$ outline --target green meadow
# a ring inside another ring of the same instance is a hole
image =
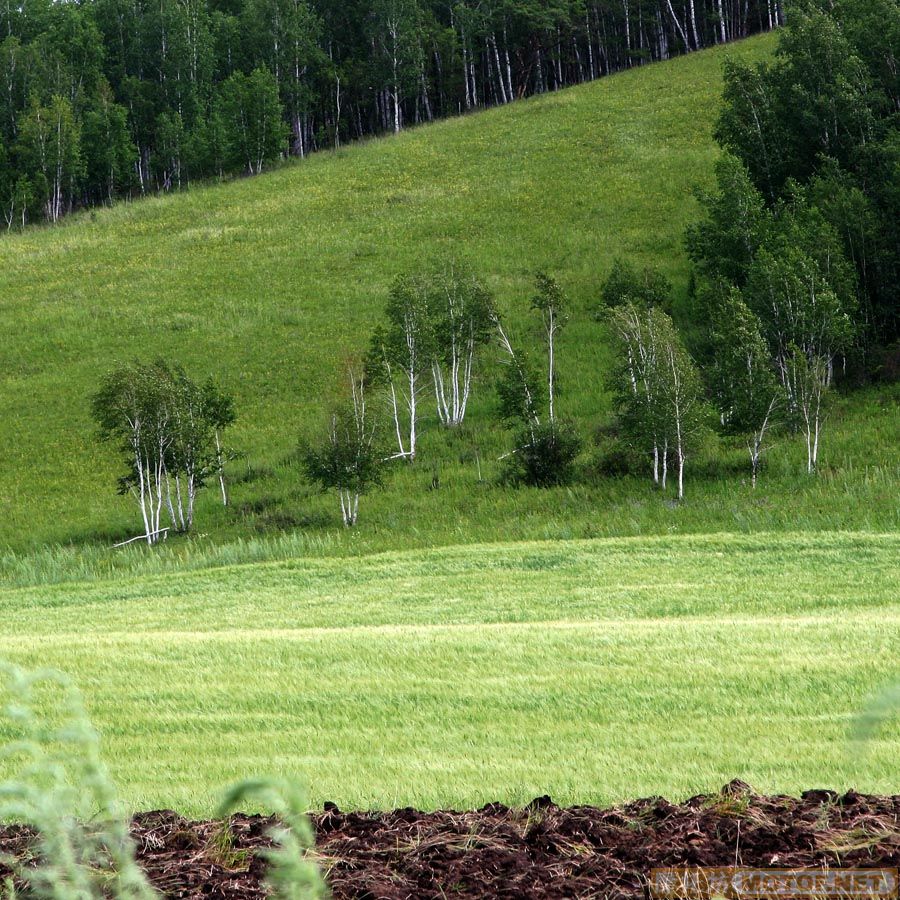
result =
[[[173,807],[188,814],[209,815],[227,783],[252,774],[271,773],[299,778],[309,786],[311,806],[330,799],[345,808],[473,807],[495,799],[519,805],[544,792],[565,803],[610,803],[649,793],[682,798],[739,777],[761,790],[796,792],[815,785],[885,792],[895,789],[900,722],[888,722],[863,747],[853,743],[854,720],[895,674],[900,647],[899,539],[896,535],[820,534],[654,538],[528,543],[381,554],[358,560],[304,560],[29,590],[4,590],[0,655],[23,665],[64,667],[81,685],[123,797],[132,808]]]

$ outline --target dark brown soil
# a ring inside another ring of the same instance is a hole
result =
[[[649,870],[655,866],[854,867],[900,867],[900,796],[882,797],[809,790],[801,798],[757,796],[741,782],[732,782],[718,794],[695,797],[678,806],[656,797],[605,810],[589,807],[559,808],[544,796],[520,811],[494,803],[474,812],[420,812],[408,808],[386,813],[343,813],[331,804],[314,817],[318,856],[335,898],[517,898],[644,898]],[[170,811],[138,815],[133,825],[141,862],[155,886],[166,896],[176,898],[263,898],[264,864],[254,853],[268,844],[265,833],[272,821],[262,817],[235,815],[228,838],[221,823],[188,821]],[[23,854],[30,836],[23,828],[0,828],[0,853]]]

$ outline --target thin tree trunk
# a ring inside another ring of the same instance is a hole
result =
[[[228,506],[228,498],[224,474],[224,467],[223,458],[218,429],[215,429],[215,438],[217,457],[217,467],[223,506]]]

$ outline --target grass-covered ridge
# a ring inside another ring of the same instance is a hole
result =
[[[593,84],[310,159],[270,175],[80,216],[60,228],[34,231],[0,240],[0,327],[5,335],[0,390],[0,544],[23,548],[39,543],[110,539],[134,533],[135,515],[127,501],[114,497],[115,461],[94,443],[87,401],[102,372],[116,361],[163,354],[198,375],[214,374],[237,393],[239,422],[231,441],[248,456],[233,469],[247,480],[237,487],[233,514],[201,509],[200,529],[219,536],[255,534],[258,527],[305,525],[315,531],[332,527],[333,513],[299,484],[298,471],[284,464],[301,430],[318,424],[325,396],[334,390],[344,353],[362,350],[392,277],[435,252],[452,248],[485,274],[505,311],[528,302],[531,272],[540,265],[558,274],[577,311],[560,344],[562,409],[588,427],[606,416],[603,343],[591,315],[602,279],[618,254],[660,267],[683,294],[688,280],[682,229],[695,216],[692,187],[708,180],[716,149],[711,137],[726,55],[756,59],[769,53],[774,39],[765,37],[617,75]],[[405,473],[373,510],[383,529],[396,530],[389,513],[441,468],[444,483],[452,483],[455,469],[473,470],[476,454],[492,476],[491,462],[508,440],[494,429],[489,378],[477,385],[470,430],[455,439],[426,438],[419,474]],[[415,528],[447,500],[433,495],[416,522],[403,520],[398,527],[415,543]]]
[[[681,798],[739,776],[761,790],[795,792],[816,785],[881,792],[895,790],[898,721],[888,721],[862,751],[851,742],[854,719],[895,675],[900,646],[896,535],[827,534],[673,537],[515,544],[382,554],[359,560],[302,560],[93,584],[1,591],[0,656],[27,666],[62,666],[84,687],[90,714],[103,733],[105,755],[128,803],[137,808],[173,807],[184,813],[209,814],[225,784],[252,772],[297,776],[309,785],[314,806],[328,799],[346,808],[405,806],[472,808],[492,799],[520,804],[548,792],[558,801],[607,803],[649,793]]]

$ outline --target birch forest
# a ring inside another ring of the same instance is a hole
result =
[[[186,186],[193,180],[257,173],[281,158],[298,157],[356,139],[585,82],[610,73],[776,27],[783,21],[780,0],[321,0],[86,0],[80,3],[45,0],[1,0],[0,5],[0,210],[7,230],[43,220],[53,222],[74,209]]]

